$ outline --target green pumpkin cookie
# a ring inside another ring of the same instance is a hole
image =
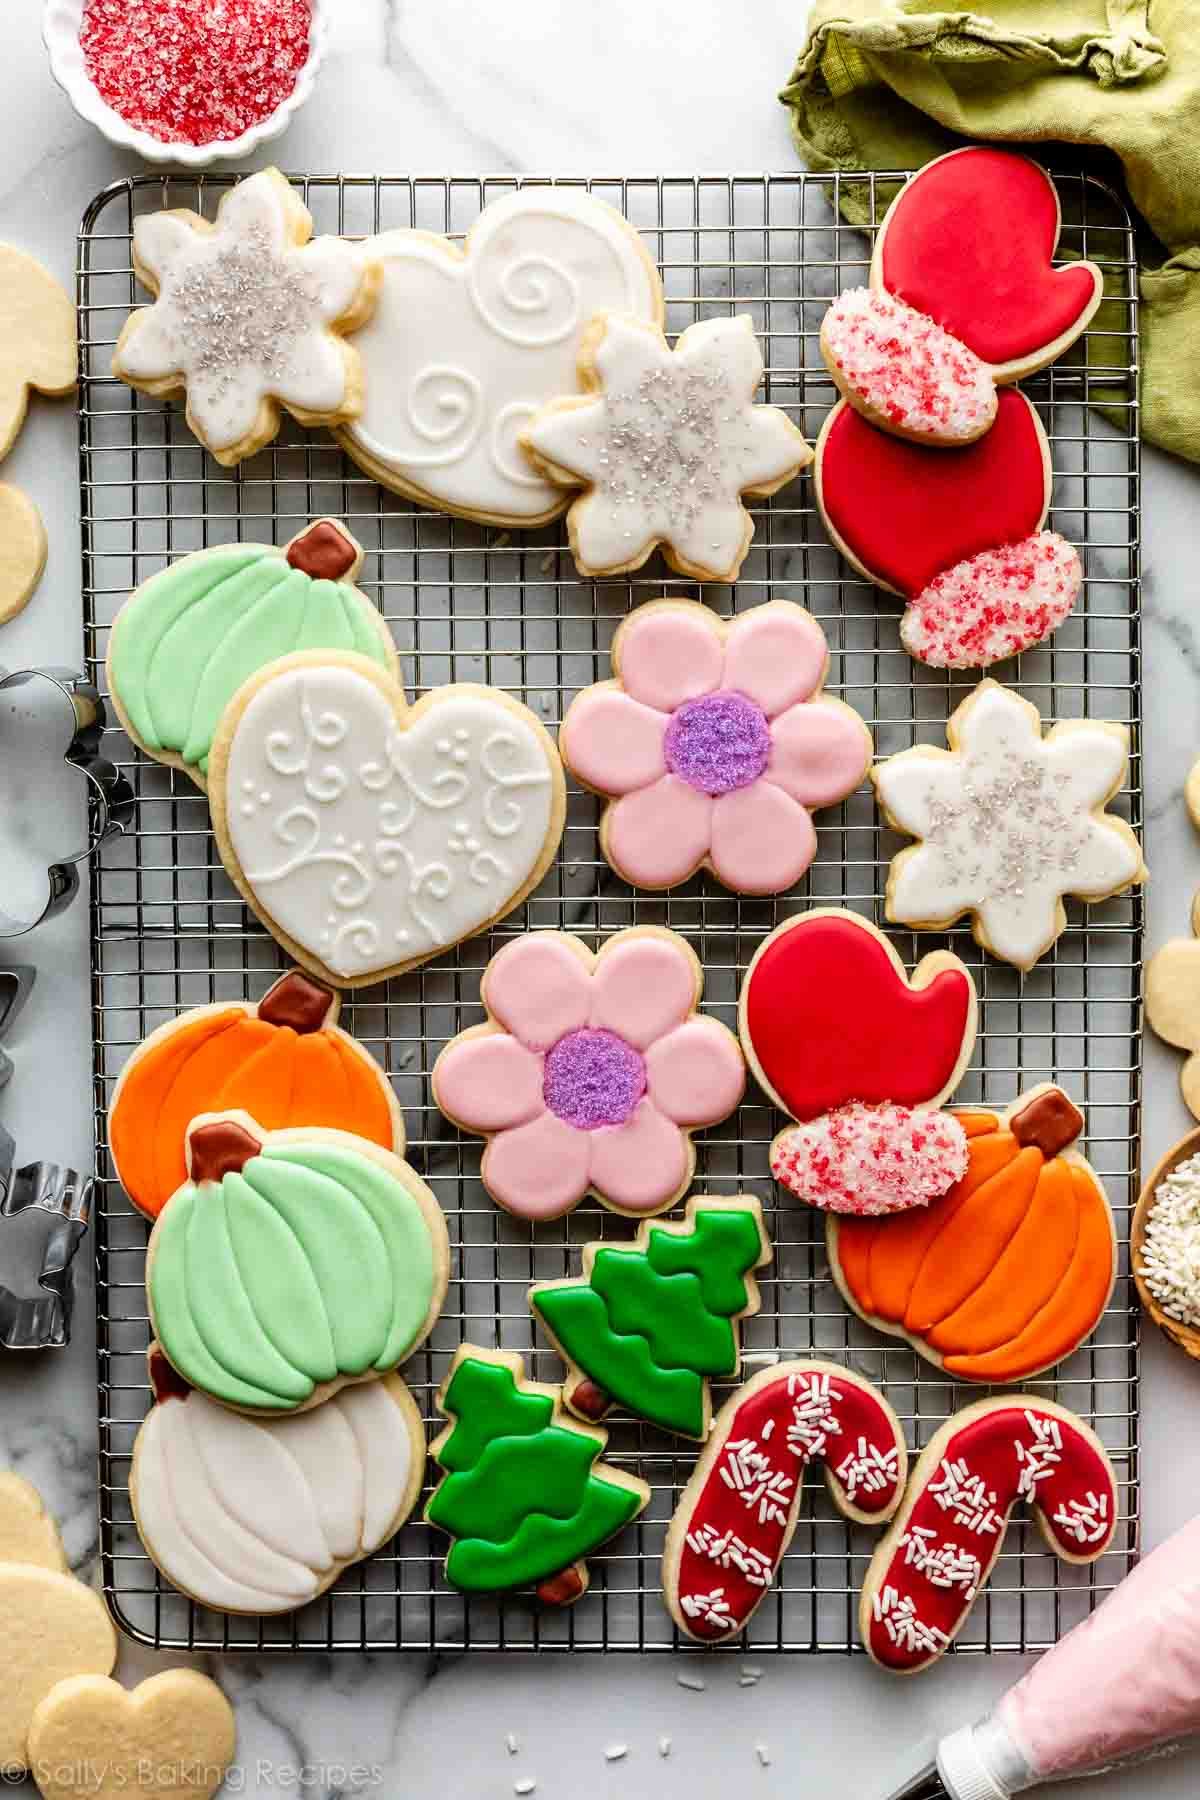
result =
[[[188,1127],[188,1179],[169,1199],[150,1234],[146,1278],[152,1332],[173,1367],[190,1385],[239,1410],[273,1413],[296,1411],[318,1403],[344,1384],[384,1374],[399,1365],[427,1335],[440,1311],[448,1279],[448,1239],[444,1216],[429,1190],[399,1156],[349,1133],[312,1127],[264,1132],[245,1112],[203,1115]]]
[[[125,731],[150,757],[181,769],[204,788],[211,742],[223,710],[243,683],[269,663],[296,650],[356,651],[399,678],[398,658],[389,631],[375,605],[352,583],[364,557],[361,548],[339,522],[320,518],[282,548],[256,544],[221,545],[189,554],[140,585],[120,609],[112,627],[107,662],[108,687]]]

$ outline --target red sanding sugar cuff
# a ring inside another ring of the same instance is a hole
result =
[[[1038,645],[1064,622],[1074,607],[1082,582],[1082,568],[1076,550],[1055,532],[1042,531],[1014,544],[984,551],[939,574],[911,603],[900,624],[900,639],[911,656],[931,667],[982,668]]]
[[[86,0],[79,37],[87,73],[105,102],[129,124],[162,141],[198,145],[232,141],[270,117],[292,92],[310,51],[311,0]]]

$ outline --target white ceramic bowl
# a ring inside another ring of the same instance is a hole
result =
[[[333,0],[311,0],[312,18],[309,55],[290,94],[267,118],[234,140],[195,145],[179,142],[165,142],[132,125],[104,101],[86,71],[79,38],[85,0],[46,0],[43,15],[43,38],[49,55],[51,71],[81,117],[93,124],[113,145],[134,151],[149,162],[201,169],[221,159],[244,157],[282,133],[309,96],[326,47]]]

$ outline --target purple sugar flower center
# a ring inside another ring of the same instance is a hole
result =
[[[763,774],[770,756],[770,735],[766,717],[758,705],[734,691],[720,691],[682,704],[673,714],[664,735],[664,756],[669,770],[697,790],[715,796],[751,785]]]
[[[601,1029],[581,1029],[564,1035],[545,1057],[543,1093],[547,1105],[554,1114],[576,1129],[589,1130],[622,1124],[630,1117],[646,1090],[645,1062],[637,1050],[616,1033]]]

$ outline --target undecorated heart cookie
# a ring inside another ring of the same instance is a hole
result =
[[[0,1563],[30,1564],[68,1574],[69,1566],[56,1523],[47,1513],[41,1496],[33,1486],[13,1471],[0,1472]]]
[[[6,483],[0,485],[0,625],[22,611],[36,589],[44,569],[47,552],[47,540],[41,515],[33,501],[18,488]]]
[[[108,1676],[116,1660],[117,1644],[114,1628],[99,1596],[71,1575],[42,1567],[10,1563],[0,1565],[0,1772],[5,1775],[29,1767],[28,1736],[35,1707],[65,1678],[83,1673]]]
[[[250,907],[291,955],[317,976],[351,988],[402,973],[485,928],[514,909],[540,883],[558,848],[565,819],[565,783],[554,743],[532,713],[497,689],[460,683],[431,692],[410,708],[401,688],[364,657],[302,652],[271,664],[241,688],[220,720],[209,763],[209,794],[217,843],[226,869]]]
[[[8,454],[24,422],[30,389],[52,397],[73,393],[77,376],[77,342],[74,304],[62,286],[38,261],[12,246],[0,243],[0,459]]]
[[[130,1692],[102,1675],[81,1675],[61,1681],[37,1706],[29,1730],[29,1767],[45,1800],[109,1800],[135,1793],[147,1800],[207,1800],[222,1786],[236,1747],[236,1724],[229,1702],[213,1681],[191,1669],[172,1669],[148,1678]]]

